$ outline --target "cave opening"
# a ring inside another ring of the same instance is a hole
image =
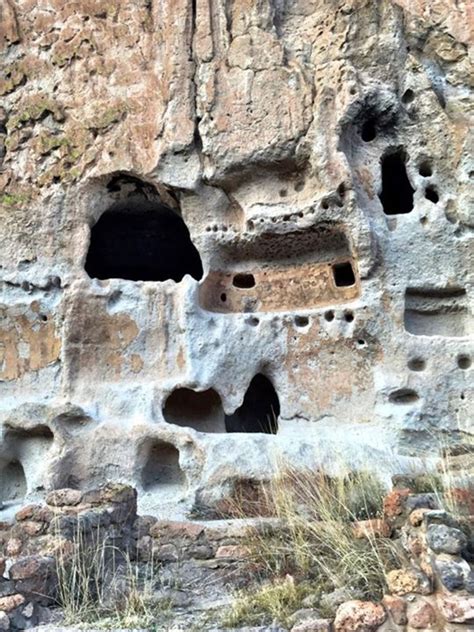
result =
[[[336,287],[349,287],[355,285],[355,277],[354,272],[352,266],[350,262],[344,262],[333,265],[332,269],[333,271],[333,276]]]
[[[427,186],[425,190],[425,197],[430,201],[435,204],[437,204],[439,200],[439,196],[437,190],[432,186]]]
[[[169,443],[161,441],[153,441],[149,447],[141,476],[143,489],[147,491],[162,487],[179,487],[184,485],[186,481],[185,475],[180,466],[179,459],[179,451],[175,446]]]
[[[171,393],[166,400],[163,411],[164,418],[168,423],[172,423],[180,426],[189,427],[201,432],[225,432],[225,418],[220,396],[214,389],[208,389],[204,391],[197,391],[187,388],[178,388]]]
[[[406,155],[402,150],[386,155],[382,160],[382,190],[379,196],[383,207],[384,212],[388,215],[405,214],[413,211],[413,198],[414,190],[409,181],[406,170]]]
[[[27,483],[23,467],[18,460],[12,460],[4,465],[4,466],[0,471],[0,501],[16,501],[21,500],[26,496],[27,490]]]
[[[278,396],[272,383],[267,377],[262,374],[257,374],[251,381],[244,398],[242,405],[232,414],[225,417],[225,424],[227,432],[236,432],[257,433],[276,434],[278,429],[278,420],[280,413],[280,405]]]
[[[364,122],[362,126],[361,133],[361,137],[364,142],[370,142],[376,138],[377,132],[376,126],[376,122],[374,118],[370,118]]]
[[[249,289],[254,288],[256,284],[254,275],[249,273],[239,273],[234,275],[232,283],[233,283],[233,286],[242,289]]]
[[[103,214],[92,228],[89,248],[85,265],[86,272],[92,278],[104,279],[117,278],[135,281],[164,281],[169,279],[180,282],[187,273],[199,281],[204,274],[200,255],[192,242],[188,228],[179,214],[169,207],[157,202],[152,202],[136,196],[115,204]]]

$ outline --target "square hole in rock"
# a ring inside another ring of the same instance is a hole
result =
[[[350,262],[342,262],[344,263],[335,264],[332,269],[335,285],[338,287],[347,287],[355,285],[355,277],[354,272],[352,266]]]

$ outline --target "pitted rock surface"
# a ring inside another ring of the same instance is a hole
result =
[[[242,481],[267,481],[282,461],[301,467],[336,469],[341,459],[353,467],[369,465],[388,476],[422,457],[424,464],[437,454],[441,435],[456,445],[472,434],[473,287],[469,264],[473,229],[472,168],[469,157],[470,3],[453,0],[309,0],[281,1],[103,0],[3,0],[0,12],[0,342],[0,500],[5,506],[0,517],[12,515],[12,505],[63,487],[81,492],[114,479],[137,487],[141,511],[164,518],[209,512]]]

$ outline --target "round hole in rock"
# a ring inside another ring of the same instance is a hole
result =
[[[248,289],[253,288],[256,284],[254,275],[249,273],[239,273],[233,276],[233,286],[242,289]]]
[[[409,370],[413,371],[418,372],[425,370],[426,366],[426,363],[424,359],[417,357],[409,360],[407,365],[409,369]]]
[[[411,404],[416,402],[419,398],[418,394],[412,389],[406,388],[402,388],[390,393],[389,398],[389,402],[396,404]]]
[[[187,273],[197,280],[202,279],[203,271],[202,263],[198,252],[191,240],[188,228],[179,214],[165,205],[136,196],[116,204],[103,214],[92,228],[89,248],[84,269],[90,277],[101,279],[118,278],[135,281],[156,281],[161,282],[169,279],[179,282]]]
[[[309,323],[309,317],[305,316],[295,316],[294,321],[296,326],[300,328],[308,327]]]
[[[350,262],[344,262],[333,265],[332,268],[333,276],[336,287],[349,287],[355,285],[355,277],[354,272],[352,266]]]
[[[402,102],[405,104],[411,103],[414,99],[415,98],[415,94],[413,90],[412,89],[408,89],[403,93],[402,98]]]
[[[186,427],[190,427],[201,432],[225,432],[225,418],[220,397],[213,389],[198,392],[188,388],[178,388],[171,393],[166,400],[163,412],[164,417],[167,422]]]
[[[429,162],[428,161],[424,161],[420,164],[419,169],[419,174],[423,177],[430,177],[432,174],[432,168]]]
[[[344,317],[345,321],[349,323],[354,321],[354,315],[352,311],[348,311],[344,312]]]
[[[297,182],[294,184],[294,190],[297,192],[299,192],[303,190],[305,186],[305,182],[306,181],[302,180]]]
[[[470,368],[472,363],[471,358],[467,355],[459,355],[457,359],[457,364],[459,368],[465,370]]]
[[[433,186],[427,186],[425,190],[425,198],[435,204],[439,202],[439,196],[436,190]]]
[[[267,377],[262,374],[257,374],[251,381],[246,393],[242,404],[233,414],[225,416],[225,423],[227,432],[261,433],[276,434],[278,429],[278,420],[280,413],[280,405],[278,396],[272,383]]]
[[[184,485],[186,481],[185,475],[180,467],[179,460],[179,452],[175,446],[169,443],[157,440],[152,440],[146,447],[146,456],[141,477],[143,487],[145,491],[163,487],[178,487]]]
[[[0,468],[0,501],[18,501],[23,499],[27,492],[27,486],[25,474],[22,466],[20,462],[16,460],[12,460]]]
[[[247,318],[245,322],[250,325],[254,327],[256,327],[258,326],[260,322],[258,318],[254,317],[249,317],[251,318]]]
[[[329,322],[333,321],[335,317],[334,311],[330,310],[328,311],[326,311],[324,315],[325,320]]]
[[[375,139],[376,135],[376,127],[374,119],[371,118],[364,122],[361,132],[361,137],[364,142],[369,142]]]
[[[227,301],[227,297],[226,293],[221,293],[220,298],[220,299],[222,302],[226,302]]]

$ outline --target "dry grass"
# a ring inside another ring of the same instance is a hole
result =
[[[288,617],[299,608],[304,597],[311,593],[311,587],[306,584],[297,584],[291,576],[287,577],[263,584],[258,590],[240,593],[236,598],[230,610],[225,616],[224,625],[231,628],[238,627],[243,624],[250,625],[257,625],[266,620],[270,622],[276,620],[285,626],[289,624]]]
[[[114,546],[107,537],[102,535],[99,528],[86,535],[78,529],[74,535],[71,547],[62,547],[57,556],[58,594],[58,604],[62,610],[65,625],[84,624],[107,629],[149,627],[156,619],[157,615],[162,614],[169,608],[169,604],[153,600],[154,574],[153,564],[149,563],[144,567],[132,562],[128,554],[121,551]]]
[[[388,571],[400,565],[400,555],[391,540],[369,533],[367,538],[355,539],[352,522],[381,516],[385,490],[376,477],[368,472],[357,472],[334,478],[311,472],[300,472],[287,467],[274,482],[265,488],[265,508],[271,506],[275,515],[283,521],[283,531],[277,537],[256,536],[251,544],[257,565],[265,576],[274,578],[272,582],[238,594],[226,622],[235,624],[268,622],[275,618],[284,624],[292,612],[302,607],[302,598],[310,594],[316,598],[337,589],[345,589],[360,598],[376,600],[381,598],[386,587],[385,578]]]

